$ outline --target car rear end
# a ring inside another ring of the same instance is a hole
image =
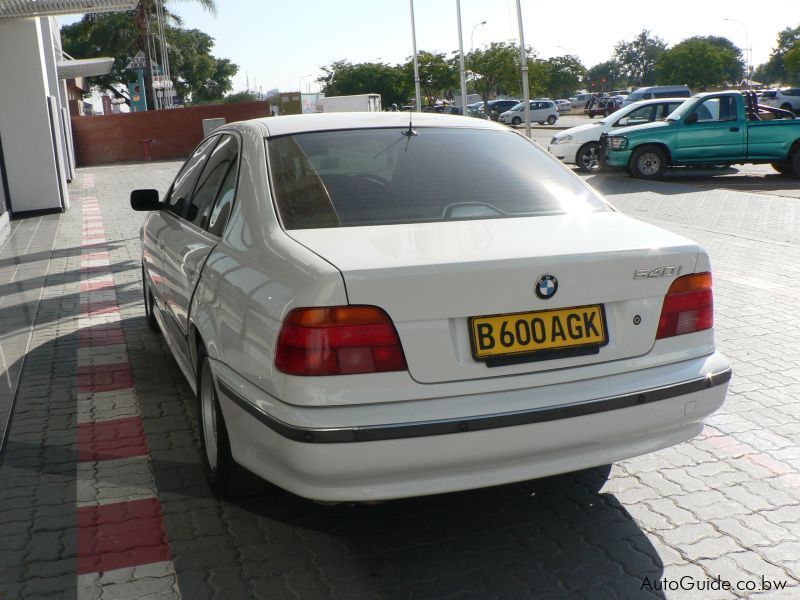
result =
[[[704,418],[722,405],[730,375],[729,363],[714,348],[710,265],[707,255],[691,241],[616,213],[589,188],[526,138],[483,121],[474,127],[450,127],[429,118],[420,126],[309,132],[270,138],[267,142],[275,205],[287,237],[340,271],[348,303],[338,306],[288,304],[274,343],[274,368],[269,391],[242,379],[230,364],[219,369],[220,392],[235,459],[247,468],[297,494],[321,500],[374,500],[461,490],[534,478],[605,464],[685,441],[701,431]]]

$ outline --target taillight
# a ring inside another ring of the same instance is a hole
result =
[[[294,375],[318,376],[395,371],[405,370],[407,367],[399,337],[391,320],[382,309],[372,306],[340,306],[320,308],[300,308],[292,310],[285,319],[278,338],[275,363],[278,370]]]
[[[713,298],[711,273],[706,272],[697,274],[688,275],[677,278],[670,287],[663,304],[656,339],[660,339],[713,328]]]

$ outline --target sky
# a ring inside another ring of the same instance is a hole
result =
[[[234,90],[262,89],[317,91],[321,67],[339,59],[354,62],[378,61],[393,64],[403,62],[413,54],[409,0],[289,0],[281,2],[262,0],[216,0],[217,14],[213,16],[192,0],[167,1],[169,8],[183,18],[183,27],[200,29],[215,38],[214,56],[232,59],[240,68],[234,79]],[[616,42],[632,40],[643,28],[673,45],[693,35],[714,35],[726,37],[742,49],[750,46],[755,67],[768,59],[780,30],[800,25],[800,0],[770,0],[762,11],[750,0],[675,0],[665,3],[631,0],[613,3],[579,0],[521,0],[525,43],[542,59],[567,54],[576,55],[587,68],[611,58]],[[464,52],[496,42],[519,40],[515,0],[461,0]],[[415,0],[414,5],[418,51],[448,52],[459,49],[455,0]],[[65,17],[60,23],[74,22],[77,18]]]

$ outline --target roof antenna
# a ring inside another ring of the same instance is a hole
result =
[[[417,136],[418,134],[419,133],[412,129],[412,119],[413,111],[409,111],[409,125],[408,130],[402,132],[402,134],[410,138],[412,136]]]

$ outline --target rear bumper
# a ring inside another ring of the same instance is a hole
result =
[[[298,495],[320,500],[378,500],[456,491],[519,481],[588,468],[657,450],[690,439],[702,430],[703,420],[723,403],[731,372],[726,357],[717,354],[680,364],[681,381],[666,382],[664,367],[570,384],[480,395],[483,406],[503,406],[503,395],[522,393],[538,399],[544,393],[552,399],[549,405],[526,410],[480,414],[458,414],[458,407],[473,403],[475,398],[459,397],[405,403],[402,408],[393,405],[391,421],[380,421],[381,405],[315,408],[289,407],[238,379],[225,365],[214,364],[220,400],[236,461],[256,474]],[[425,419],[426,405],[445,402],[452,406],[453,418]],[[560,398],[574,399],[582,389],[584,400],[559,403]],[[346,426],[342,417],[360,423]],[[398,411],[404,411],[407,418],[398,418]]]

